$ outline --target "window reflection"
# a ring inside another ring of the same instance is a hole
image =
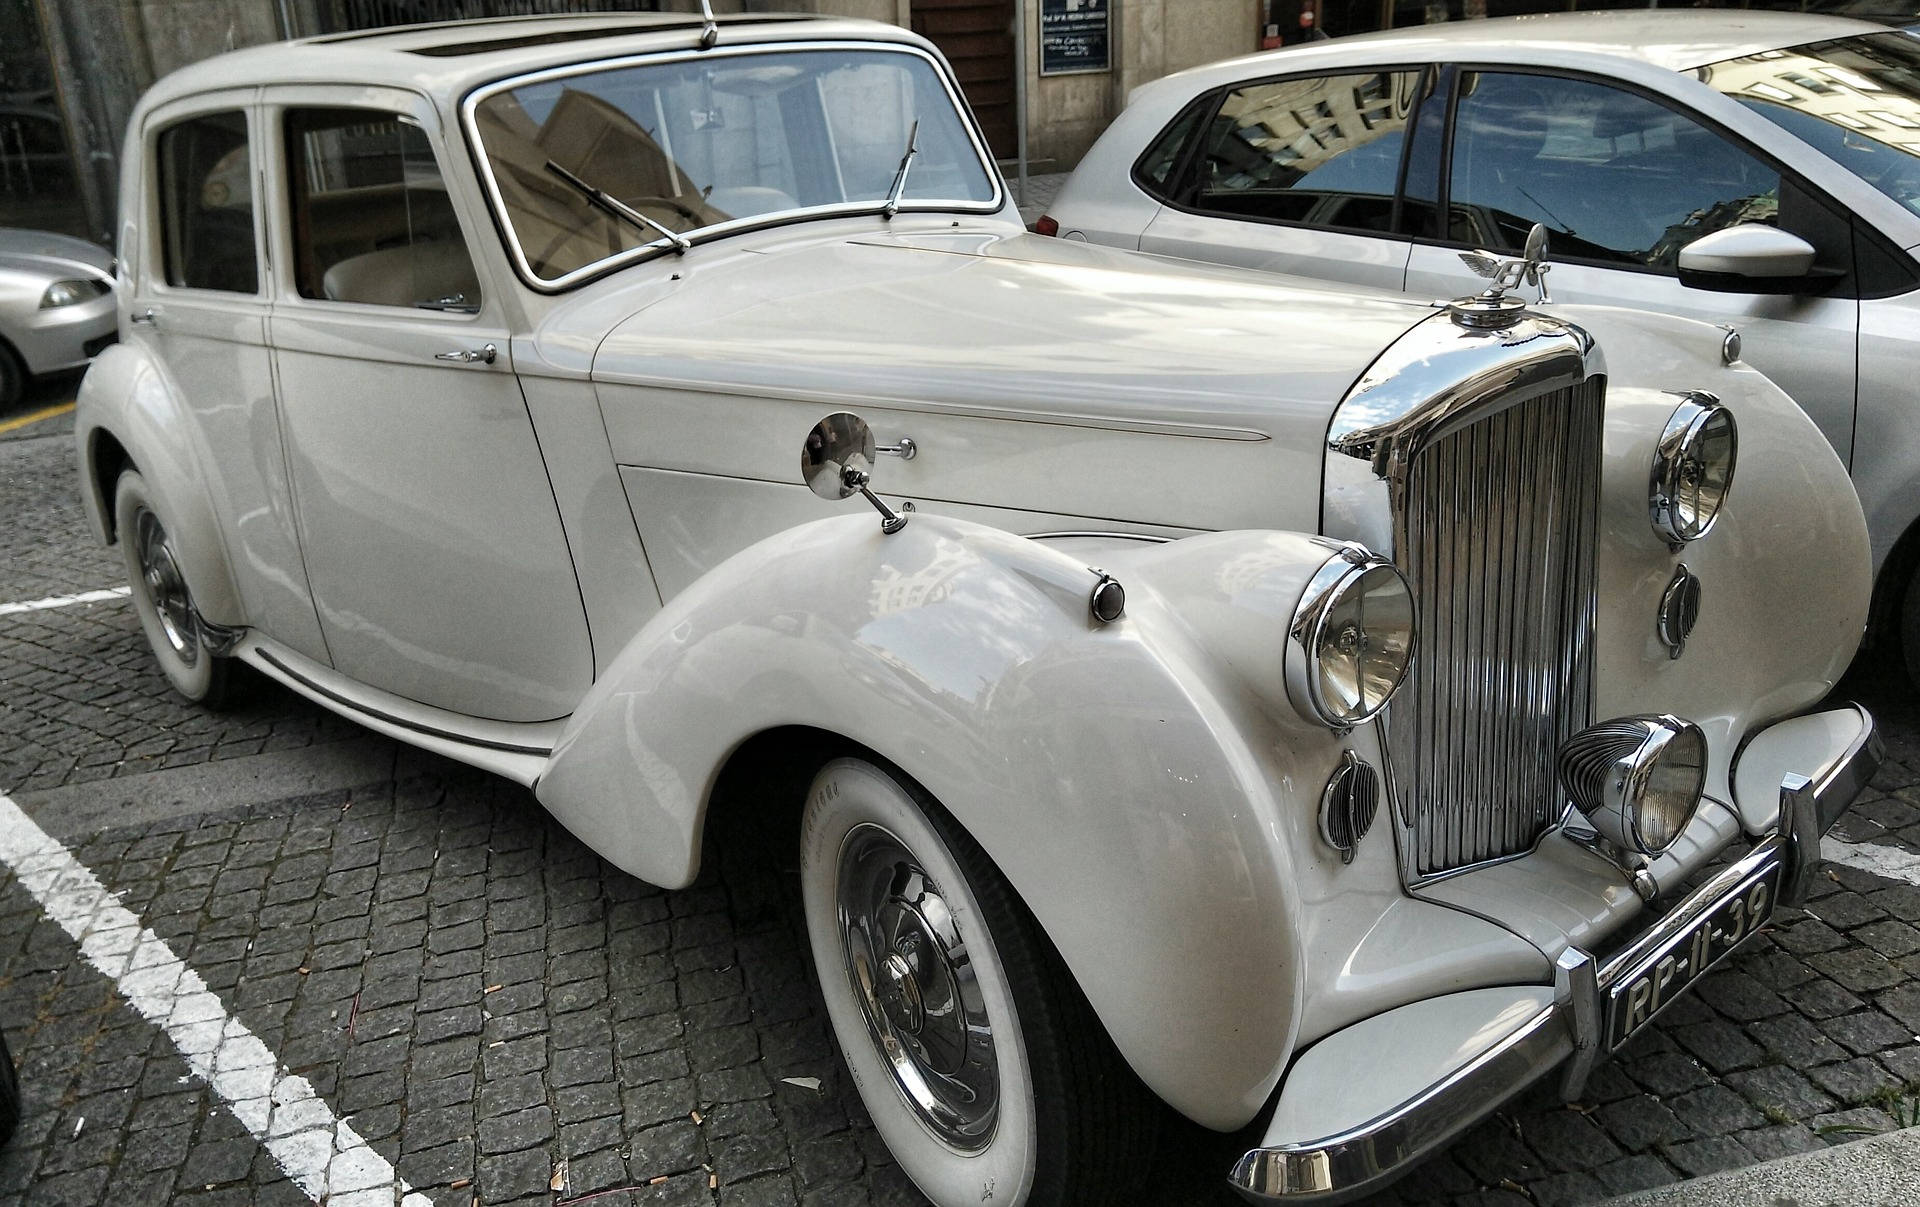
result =
[[[1839,163],[1910,210],[1920,214],[1920,39],[1911,32],[1889,32],[1764,52],[1703,67],[1700,76],[1715,89],[1733,97]]]
[[[1230,93],[1222,103],[1205,143],[1195,204],[1198,209],[1227,215],[1377,233],[1393,230],[1393,203],[1408,115],[1415,97],[1416,72],[1387,72],[1286,80],[1246,87]]]
[[[1774,223],[1778,212],[1779,173],[1687,117],[1634,93],[1581,80],[1508,73],[1474,73],[1462,78],[1450,185],[1449,238],[1491,250],[1519,251],[1535,222],[1552,230],[1555,258],[1672,269],[1681,247],[1708,233],[1743,222]]]

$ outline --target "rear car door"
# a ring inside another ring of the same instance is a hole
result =
[[[1403,284],[1415,215],[1397,203],[1399,183],[1432,76],[1418,67],[1279,78],[1236,85],[1181,116],[1136,168],[1136,182],[1165,202],[1140,239],[1141,250],[1398,291]],[[1175,163],[1167,164],[1167,142],[1183,121],[1200,125]]]
[[[1856,394],[1855,350],[1860,315],[1849,220],[1816,189],[1669,103],[1605,81],[1526,71],[1460,71],[1446,182],[1446,231],[1413,247],[1405,288],[1419,296],[1448,297],[1476,291],[1486,284],[1460,260],[1465,249],[1517,254],[1535,222],[1549,228],[1550,291],[1556,302],[1620,305],[1734,325],[1742,334],[1745,360],[1777,381],[1813,419],[1846,462],[1851,460]],[[1704,235],[1739,223],[1766,223],[1790,230],[1817,248],[1816,268],[1830,273],[1822,294],[1793,296],[1710,292],[1681,286],[1674,267],[1681,247]]]
[[[266,340],[269,303],[263,233],[256,89],[201,94],[153,112],[143,128],[141,202],[146,214],[127,236],[140,244],[127,249],[132,292],[128,341],[151,348],[177,399],[194,420],[182,438],[193,440],[229,553],[229,562],[249,624],[310,658],[327,658],[300,558]]]
[[[436,111],[424,98],[396,90],[294,86],[268,90],[263,111],[281,196],[273,214],[280,267],[269,325],[307,572],[334,667],[358,681],[418,702],[475,717],[522,723],[567,715],[592,679],[592,654],[581,597],[540,446],[511,362],[507,309],[473,251],[485,220],[449,183]]]

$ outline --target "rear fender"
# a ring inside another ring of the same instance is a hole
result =
[[[182,571],[201,616],[217,624],[240,627],[247,622],[229,567],[225,543],[215,514],[195,424],[162,371],[142,348],[126,343],[109,346],[94,361],[83,380],[77,399],[75,430],[84,505],[94,536],[103,544],[114,545],[112,481],[102,482],[101,465],[109,438],[122,447],[160,505]]]
[[[1132,1068],[1169,1104],[1201,1123],[1227,1129],[1253,1118],[1291,1054],[1302,1003],[1301,950],[1295,919],[1297,821],[1341,753],[1333,734],[1259,701],[1242,680],[1256,665],[1210,654],[1153,580],[1187,577],[1195,556],[1142,554],[1126,572],[1127,615],[1104,627],[1088,615],[1095,574],[1066,553],[997,530],[923,514],[889,538],[869,514],[812,522],[745,551],[696,582],[648,623],[581,704],[536,791],[541,801],[582,840],[628,872],[671,888],[695,878],[705,811],[720,767],[753,735],[787,725],[832,731],[882,754],[941,802],[994,859],[1049,936]],[[1286,615],[1329,550],[1303,537],[1247,532],[1210,538],[1209,565],[1259,546],[1248,572],[1273,574]],[[1285,621],[1262,627],[1268,646]]]

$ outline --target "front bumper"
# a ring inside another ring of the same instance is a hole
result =
[[[1640,934],[1602,960],[1574,946],[1560,954],[1553,992],[1517,990],[1518,1015],[1510,1005],[1497,1032],[1445,1075],[1364,1123],[1309,1141],[1269,1142],[1247,1152],[1230,1172],[1231,1185],[1253,1201],[1336,1203],[1374,1191],[1468,1129],[1508,1099],[1564,1062],[1563,1095],[1575,1100],[1596,1062],[1613,1047],[1608,1008],[1610,997],[1657,982],[1661,986],[1641,995],[1628,1017],[1636,1028],[1681,994],[1663,1000],[1660,991],[1686,963],[1685,948],[1723,911],[1752,896],[1758,884],[1787,904],[1803,901],[1824,834],[1868,783],[1884,756],[1871,716],[1856,708],[1861,722],[1857,734],[1813,775],[1788,772],[1781,777],[1779,825],[1733,862],[1687,893]],[[1688,983],[1715,965],[1754,932],[1752,927],[1687,975]]]
[[[20,354],[30,375],[39,376],[82,367],[117,334],[118,316],[116,294],[110,289],[106,294],[73,305],[30,312],[15,322],[8,323],[4,333]]]

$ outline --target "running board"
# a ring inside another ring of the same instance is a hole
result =
[[[565,719],[534,723],[514,723],[479,719],[439,709],[361,684],[268,638],[249,631],[238,643],[234,655],[274,680],[328,710],[382,734],[532,787],[545,771]]]

